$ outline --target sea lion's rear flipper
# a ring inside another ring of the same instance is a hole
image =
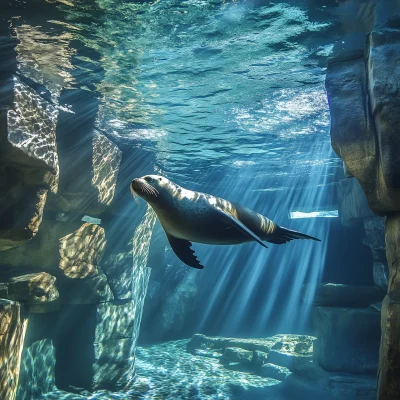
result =
[[[269,242],[276,244],[281,244],[286,243],[292,240],[299,239],[308,239],[317,241],[321,241],[320,239],[307,235],[297,231],[277,226],[271,238],[265,239]]]
[[[195,256],[194,252],[191,248],[192,244],[189,240],[179,239],[167,233],[167,237],[172,249],[176,255],[182,262],[191,267],[199,269],[203,269],[204,267]]]
[[[222,220],[229,225],[232,226],[248,236],[263,246],[263,247],[268,248],[259,237],[240,221],[236,218],[223,210],[217,207],[215,207],[219,214]]]

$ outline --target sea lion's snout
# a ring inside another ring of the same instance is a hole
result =
[[[130,186],[131,184],[131,188],[134,189],[138,189],[140,186],[140,178],[136,178],[132,180]]]
[[[159,193],[151,184],[152,180],[153,179],[148,176],[146,176],[142,178],[136,178],[132,180],[130,186],[131,192],[133,196],[138,195],[146,200],[148,200],[152,198],[157,197]]]

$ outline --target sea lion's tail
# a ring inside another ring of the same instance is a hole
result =
[[[276,244],[281,244],[297,239],[312,239],[310,240],[320,241],[320,239],[307,235],[297,231],[277,226],[275,230],[274,231],[273,237],[266,239],[266,241]]]

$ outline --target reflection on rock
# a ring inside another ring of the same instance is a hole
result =
[[[0,399],[15,400],[20,370],[20,363],[22,350],[27,324],[27,320],[21,317],[20,303],[4,300],[0,300],[0,369],[1,373],[0,386]]]
[[[23,349],[21,364],[21,372],[18,390],[18,400],[30,400],[37,399],[43,394],[55,390],[55,351],[52,340],[48,338],[34,341],[29,347]]]
[[[99,203],[109,206],[114,196],[115,187],[120,164],[122,157],[122,153],[115,144],[108,139],[102,134],[98,133],[94,133],[93,138],[93,173],[92,184],[98,189],[98,199]]]
[[[60,239],[60,267],[68,278],[82,278],[91,277],[97,274],[98,272],[97,266],[103,254],[106,242],[105,239],[104,229],[96,225],[86,223],[83,225],[76,231]]]
[[[133,331],[134,322],[136,317],[135,313],[136,309],[134,300],[123,304],[117,302],[111,302],[100,304],[96,307],[96,324],[94,341],[97,343],[112,339],[121,339],[129,337],[138,333]]]
[[[8,111],[8,137],[10,144],[20,149],[31,158],[42,162],[47,165],[53,176],[50,185],[53,191],[57,191],[58,181],[58,158],[56,146],[56,138],[55,133],[58,111],[51,105],[45,101],[32,90],[22,84],[18,78],[14,77],[14,105],[13,109]]]
[[[41,273],[36,273],[24,275],[12,278],[8,284],[8,298],[12,300],[16,300],[21,302],[25,302],[29,304],[35,304],[55,301],[60,296],[55,285],[56,278],[47,273],[43,272]]]
[[[58,184],[58,159],[55,136],[55,126],[58,113],[56,109],[15,76],[8,74],[1,77],[0,84],[2,95],[2,108],[0,112],[0,151],[1,155],[0,168],[0,204],[1,208],[0,217],[0,250],[4,250],[21,245],[36,235],[42,220],[43,209],[46,202],[48,188],[56,192]]]
[[[72,37],[71,33],[65,32],[61,32],[56,29],[52,30],[52,35],[47,34],[40,26],[34,26],[27,24],[23,24],[15,27],[15,32],[18,42],[16,49],[18,55],[19,67],[22,72],[38,83],[48,86],[55,98],[59,93],[61,88],[71,82],[72,78],[69,72],[74,68],[70,61],[74,52],[69,44]],[[51,22],[56,23],[56,21]]]
[[[238,371],[234,369],[227,368],[216,359],[208,357],[194,356],[186,352],[186,348],[189,344],[189,340],[180,340],[151,346],[147,348],[138,347],[136,360],[138,377],[137,385],[147,382],[151,388],[140,397],[147,400],[159,398],[182,400],[191,398],[206,399],[216,398],[229,399],[235,398],[232,394],[233,389],[239,387],[249,390],[248,399],[252,398],[251,389],[265,389],[280,383],[277,380],[263,377],[247,372]],[[244,399],[246,397],[235,397]]]
[[[45,271],[59,277],[63,270],[60,266],[62,260],[65,267],[74,265],[69,263],[75,262],[78,270],[82,269],[82,276],[87,270],[87,264],[91,264],[91,268],[93,272],[97,270],[98,259],[101,257],[105,241],[104,232],[103,228],[97,225],[87,224],[83,224],[79,221],[69,221],[60,223],[55,221],[48,221],[44,220],[42,224],[42,228],[33,240],[17,248],[0,252],[0,263],[3,267],[3,271],[12,268],[18,268],[22,271],[28,270]],[[91,246],[85,248],[84,243]],[[80,277],[74,275],[70,278]]]

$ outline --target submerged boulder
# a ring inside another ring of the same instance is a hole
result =
[[[268,353],[257,350],[256,349],[253,353],[252,363],[256,366],[260,367],[268,362],[267,360],[268,358]]]
[[[40,273],[36,273],[24,275],[12,278],[8,284],[8,299],[15,300],[30,304],[37,304],[55,301],[60,296],[55,285],[56,278],[47,273],[44,272]]]
[[[0,77],[1,100],[0,119],[0,230],[0,251],[23,245],[37,234],[42,221],[43,211],[48,193],[57,191],[59,175],[58,156],[56,146],[56,125],[58,110],[42,98],[19,78],[9,72]]]
[[[385,293],[380,287],[374,286],[361,286],[327,283],[323,283],[314,288],[310,285],[304,285],[302,299],[304,303],[318,306],[337,307],[367,308],[371,304],[379,302],[383,300]]]
[[[257,351],[268,354],[272,349],[288,353],[294,353],[304,355],[308,355],[312,354],[314,337],[306,335],[284,334],[279,334],[271,337],[263,338],[236,338],[214,337],[210,337],[200,334],[195,334],[192,339],[188,342],[187,349],[190,353],[197,349],[211,349],[223,351],[225,348],[232,347],[238,348],[250,351]]]
[[[0,369],[1,373],[0,386],[0,399],[15,400],[20,370],[20,366],[21,356],[27,324],[27,320],[22,317],[21,312],[21,305],[16,302],[5,300],[0,300]]]
[[[272,378],[280,381],[284,381],[287,377],[291,375],[292,373],[288,368],[270,363],[266,363],[261,367],[260,374],[262,376]]]
[[[231,347],[229,347],[224,349],[223,357],[226,361],[235,363],[250,364],[252,360],[253,356],[253,352],[239,348]]]
[[[309,353],[306,355],[300,354],[296,352],[288,352],[273,350],[271,350],[268,355],[268,362],[276,365],[290,369],[292,371],[296,371],[305,365],[313,361],[313,355]]]
[[[314,341],[314,361],[323,368],[329,371],[339,371],[360,374],[376,373],[378,362],[378,355],[380,336],[380,313],[376,310],[370,309],[366,309],[330,307],[316,307],[313,311],[313,317],[316,330],[316,335],[318,339]]]

